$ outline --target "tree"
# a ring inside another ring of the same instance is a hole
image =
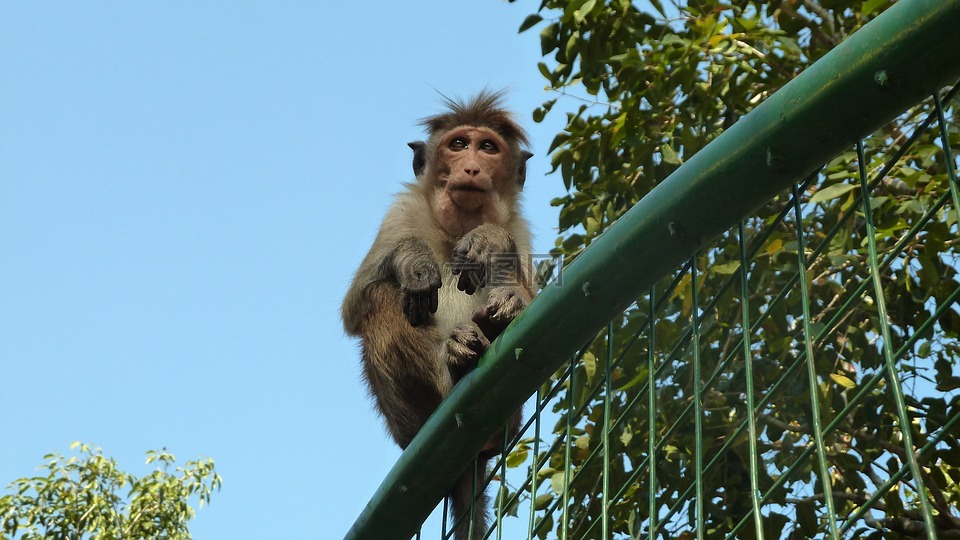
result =
[[[215,470],[212,459],[195,460],[175,469],[175,456],[165,451],[147,451],[146,463],[158,463],[159,469],[141,478],[119,470],[115,460],[104,456],[101,449],[74,442],[70,449],[79,449],[79,456],[66,457],[55,453],[44,456],[46,463],[39,468],[47,474],[15,480],[7,489],[14,493],[0,496],[0,540],[19,538],[24,540],[41,539],[158,539],[185,540],[191,538],[186,524],[194,515],[194,510],[187,502],[193,497],[199,498],[199,505],[209,504],[212,493],[220,488],[222,480]]]
[[[852,529],[854,537],[901,538],[924,533],[923,501],[930,505],[939,534],[960,534],[960,440],[943,426],[960,415],[959,378],[955,373],[960,346],[960,313],[954,305],[958,288],[957,210],[950,210],[950,179],[932,103],[924,102],[863,142],[863,162],[872,180],[884,165],[890,166],[870,196],[889,322],[890,343],[905,391],[914,450],[932,444],[922,463],[924,490],[911,477],[883,486],[907,461],[894,393],[885,389],[883,323],[869,282],[870,265],[859,179],[860,157],[851,148],[801,185],[801,230],[806,243],[811,321],[803,321],[803,299],[797,286],[799,243],[790,194],[781,195],[744,222],[745,243],[753,253],[745,270],[740,269],[739,230],[729,231],[696,258],[700,357],[705,378],[715,375],[705,394],[703,452],[715,466],[705,471],[703,499],[707,538],[753,537],[746,415],[740,271],[747,271],[753,382],[758,398],[758,470],[765,538],[805,538],[827,529],[827,498],[843,521],[878,491],[882,496]],[[632,2],[628,0],[542,0],[540,9],[523,23],[521,31],[539,27],[544,61],[537,66],[555,95],[532,114],[538,122],[554,110],[569,109],[566,126],[551,145],[553,172],[559,171],[569,194],[552,202],[561,209],[556,252],[574,259],[608,226],[683,163],[759,103],[894,2],[890,0],[708,0]],[[562,371],[555,376],[564,389],[553,403],[556,412],[574,414],[572,468],[578,479],[569,489],[565,523],[557,512],[545,517],[537,533],[543,539],[553,523],[575,538],[599,535],[601,468],[591,457],[600,443],[600,426],[613,425],[610,482],[618,496],[609,510],[613,533],[650,532],[648,485],[634,473],[649,458],[648,381],[652,380],[656,401],[656,532],[664,538],[687,538],[694,529],[693,471],[694,432],[691,418],[693,279],[688,267],[656,286],[655,376],[646,371],[648,298],[642,298],[614,323],[611,416],[605,425],[603,392],[592,391],[604,372],[607,343],[602,335],[581,356],[570,380]],[[825,422],[837,421],[825,439],[831,486],[825,491],[812,448],[814,425],[804,370],[805,322],[809,323],[818,378],[815,392]],[[553,509],[561,505],[566,449],[555,445],[535,477],[553,486]],[[960,137],[954,92],[946,96],[944,111],[955,156]],[[515,466],[530,448],[525,442],[510,457]],[[539,496],[537,509],[550,508],[551,497]],[[899,160],[887,160],[900,147],[908,148]],[[566,422],[560,421],[554,431],[563,438]]]

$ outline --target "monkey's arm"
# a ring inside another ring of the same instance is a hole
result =
[[[412,326],[417,327],[427,323],[431,314],[437,312],[439,303],[439,289],[442,283],[439,264],[430,248],[423,241],[416,238],[409,238],[402,241],[393,251],[392,258],[389,262],[402,294],[402,312]]]
[[[429,320],[430,314],[438,311],[439,289],[442,283],[439,264],[429,246],[418,238],[404,238],[391,247],[375,244],[357,273],[342,305],[342,314],[346,331],[353,335],[361,334],[369,307],[368,290],[374,283],[389,282],[398,286],[403,315],[412,326],[421,326]]]

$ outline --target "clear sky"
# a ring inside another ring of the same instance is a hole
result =
[[[529,113],[550,96],[535,65],[540,57],[537,30],[517,35],[519,23],[539,6],[539,1],[427,2],[26,1],[0,0],[0,471],[0,485],[33,473],[48,451],[66,452],[75,439],[98,445],[124,468],[143,475],[145,450],[166,447],[182,460],[213,456],[225,483],[210,507],[200,511],[191,529],[197,538],[341,538],[398,456],[361,386],[356,344],[343,334],[337,310],[352,273],[371,242],[392,196],[412,175],[409,142],[423,136],[415,121],[440,110],[440,94],[468,96],[487,86],[510,89],[508,103],[531,132],[535,156],[529,163],[526,204],[540,251],[553,246],[557,214],[548,201],[564,191],[559,176],[547,176],[549,143],[562,126],[562,113],[536,126]]]

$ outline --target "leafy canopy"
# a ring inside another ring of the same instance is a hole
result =
[[[209,503],[213,492],[220,489],[222,478],[215,472],[213,459],[192,460],[181,467],[175,467],[175,456],[165,451],[149,451],[146,455],[146,464],[157,463],[158,469],[140,478],[120,470],[115,460],[104,456],[100,449],[76,442],[71,445],[71,450],[79,449],[79,455],[68,457],[55,453],[44,456],[46,463],[40,467],[41,475],[15,480],[7,489],[12,493],[0,496],[0,540],[19,538],[24,540],[43,539],[151,539],[186,540],[191,538],[187,525],[195,512],[188,502],[192,498],[198,498],[200,507]]]
[[[800,185],[800,221],[795,220],[789,193],[776,198],[743,223],[748,268],[741,268],[739,230],[729,231],[703,251],[691,264],[653,288],[655,320],[648,319],[651,298],[641,298],[614,323],[612,344],[601,334],[574,364],[572,378],[564,371],[555,376],[562,390],[552,404],[561,417],[554,430],[558,441],[566,437],[566,415],[573,415],[569,443],[544,447],[535,475],[536,536],[600,537],[602,481],[611,483],[610,527],[614,533],[638,535],[654,532],[664,538],[692,538],[695,530],[695,425],[692,410],[694,352],[702,365],[704,387],[701,442],[705,459],[703,510],[707,538],[806,538],[827,531],[828,495],[841,522],[879,493],[848,533],[857,538],[900,538],[924,532],[921,501],[928,501],[940,533],[960,534],[960,440],[946,425],[960,415],[960,378],[955,373],[960,345],[960,313],[956,308],[958,248],[957,209],[951,210],[949,168],[932,104],[928,100],[864,141],[863,163],[873,190],[862,194],[857,153],[852,147]],[[889,0],[645,0],[543,0],[539,10],[525,20],[520,31],[539,31],[544,60],[537,66],[553,96],[532,114],[538,123],[548,114],[566,114],[567,124],[550,145],[552,164],[569,192],[552,203],[560,209],[557,252],[574,259],[607,227],[685,161],[800,72],[893,3]],[[887,319],[881,318],[873,287],[862,197],[872,212]],[[916,451],[923,447],[924,493],[910,475],[886,484],[906,463],[904,429],[910,430]],[[758,437],[748,442],[744,336],[748,337]],[[909,423],[901,422],[884,364],[889,351],[903,382]],[[944,103],[948,148],[956,156],[960,140],[954,91]],[[750,462],[757,455],[763,531],[753,530]],[[829,477],[826,489],[813,450],[813,433],[829,423],[835,424],[824,436]],[[806,340],[810,339],[821,424],[814,423],[806,368]],[[600,447],[602,427],[612,428],[609,478],[604,479]],[[517,467],[531,457],[532,438],[516,447],[507,464]],[[604,415],[604,372],[611,369],[610,416]],[[523,489],[500,494],[512,513]],[[740,273],[747,278],[746,313],[740,297]],[[798,273],[801,238],[806,268]],[[694,314],[700,326],[696,342],[691,331]],[[649,482],[651,457],[657,480]],[[888,322],[889,343],[880,337]],[[806,298],[797,283],[807,281]],[[805,301],[811,318],[803,319]]]

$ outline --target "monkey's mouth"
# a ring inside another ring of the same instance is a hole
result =
[[[477,210],[482,207],[484,203],[489,197],[489,190],[485,189],[479,185],[470,181],[462,182],[450,182],[447,187],[447,193],[449,198],[456,206],[465,211],[472,212]]]
[[[450,191],[455,191],[475,193],[486,193],[487,190],[475,185],[469,184],[461,184],[457,185],[452,185],[449,187]]]

